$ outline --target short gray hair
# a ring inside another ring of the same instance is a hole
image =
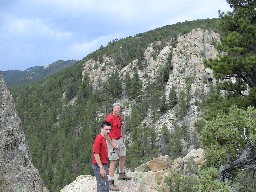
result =
[[[114,102],[113,107],[120,106],[121,108],[121,104],[119,103],[115,103]]]

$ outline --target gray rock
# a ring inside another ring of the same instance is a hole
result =
[[[37,169],[32,164],[28,148],[26,143],[25,136],[23,130],[21,126],[21,121],[17,114],[14,101],[7,87],[1,74],[0,75],[0,191],[9,192],[21,192],[29,191],[27,192],[38,191],[43,192],[48,191],[44,186],[43,180],[41,178]]]

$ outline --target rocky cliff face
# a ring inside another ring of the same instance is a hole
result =
[[[38,191],[43,192],[48,190],[44,188],[43,180],[40,177],[38,170],[32,164],[25,138],[25,136],[20,123],[21,123],[16,111],[14,101],[7,88],[3,78],[0,73],[0,191],[8,192],[33,191]]]
[[[167,64],[169,56],[172,55],[171,66],[172,64],[173,69],[170,73],[170,77],[167,86],[169,87],[167,90],[167,94],[170,87],[174,85],[181,90],[185,88],[186,83],[184,80],[189,77],[194,77],[199,82],[212,75],[211,69],[205,69],[203,63],[203,59],[207,57],[207,59],[216,57],[217,51],[215,48],[215,44],[220,41],[220,36],[213,31],[205,30],[199,28],[193,30],[189,33],[178,37],[177,41],[177,45],[173,48],[173,40],[163,43],[166,45],[160,50],[155,49],[156,46],[161,46],[162,42],[160,41],[149,44],[144,53],[144,58],[146,65],[142,70],[138,69],[140,79],[144,82],[144,86],[146,86],[148,80],[153,82],[159,74],[163,66]],[[93,86],[95,88],[101,84],[101,82],[105,82],[115,69],[117,69],[117,64],[114,59],[103,55],[103,61],[90,59],[84,63],[84,69],[82,73],[87,73],[89,76]],[[138,64],[138,60],[136,59],[119,71],[121,80],[125,79],[127,72],[131,77],[134,72],[134,68],[137,68]]]
[[[200,104],[202,103],[202,99],[205,98],[210,91],[212,86],[214,82],[212,70],[204,67],[203,59],[215,58],[218,53],[215,47],[216,42],[220,42],[220,35],[212,31],[205,30],[199,29],[194,29],[189,33],[182,36],[178,37],[178,41],[177,46],[173,49],[172,56],[172,66],[173,70],[170,72],[168,81],[166,85],[166,91],[165,93],[168,97],[171,89],[175,89],[177,95],[180,100],[182,99],[182,92],[186,94],[185,99],[189,106],[186,112],[186,114],[183,120],[179,122],[180,124],[185,123],[191,129],[193,129],[195,121],[201,114]],[[173,128],[174,127],[172,122],[177,121],[178,117],[174,115],[177,110],[178,106],[172,110],[168,112],[161,118],[159,120],[156,127],[160,127],[165,124],[168,127]]]

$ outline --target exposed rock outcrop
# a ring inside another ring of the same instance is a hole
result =
[[[164,181],[165,177],[170,177],[169,173],[175,171],[180,171],[185,172],[188,166],[191,161],[198,167],[199,167],[203,164],[205,160],[204,151],[203,149],[194,149],[189,152],[186,156],[182,158],[178,158],[172,161],[170,157],[166,155],[167,156],[162,156],[155,158],[148,162],[136,168],[134,172],[128,172],[127,174],[133,177],[131,181],[117,181],[117,175],[115,175],[116,179],[116,182],[120,189],[120,192],[142,192],[140,191],[149,192],[165,192],[170,191],[167,184]],[[75,181],[64,187],[60,192],[96,192],[96,181],[95,177],[87,175],[82,175],[77,177]]]
[[[31,161],[28,148],[25,140],[25,136],[23,130],[21,126],[21,122],[17,114],[12,96],[8,90],[1,74],[0,75],[0,191],[6,192],[37,191],[43,192],[48,190],[44,188],[43,180],[40,177],[38,170],[34,167]]]

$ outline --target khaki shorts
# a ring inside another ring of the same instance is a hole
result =
[[[113,139],[112,140],[114,143],[118,145],[118,149],[113,149],[113,148],[109,142],[107,142],[108,150],[108,157],[110,161],[113,160],[117,160],[120,158],[118,157],[125,156],[126,156],[126,148],[123,142],[123,138],[121,138],[117,140]]]

